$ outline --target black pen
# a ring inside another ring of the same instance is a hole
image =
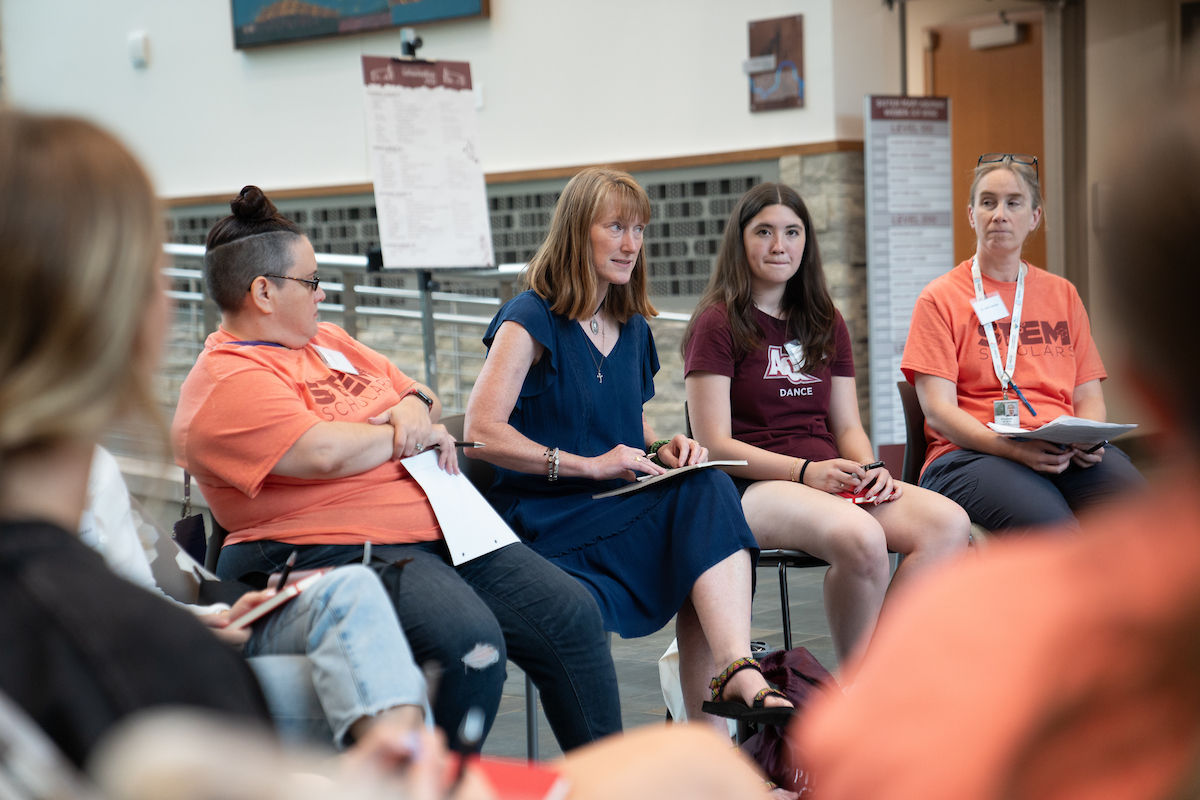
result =
[[[485,443],[473,441],[454,441],[453,446],[457,448],[481,448],[486,446]],[[440,448],[441,444],[435,444],[434,447]]]
[[[1109,443],[1109,440],[1104,440],[1091,448],[1082,452],[1086,454],[1093,454],[1101,448]]]
[[[293,550],[286,561],[284,566],[280,574],[276,589],[278,591],[282,591],[286,584],[286,581],[297,560],[298,550]]]

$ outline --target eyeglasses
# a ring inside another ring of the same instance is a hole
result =
[[[311,291],[315,292],[319,288],[320,280],[319,278],[307,279],[297,277],[274,274],[265,274],[260,277],[279,278],[294,280],[308,285]]]
[[[980,156],[977,163],[977,166],[989,163],[996,163],[1008,161],[1034,167],[1035,171],[1035,175],[1040,180],[1038,164],[1038,160],[1036,156],[1025,154],[993,153],[987,153]]]

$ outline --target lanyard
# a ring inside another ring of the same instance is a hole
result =
[[[992,359],[994,370],[1002,388],[1003,395],[1006,399],[1008,386],[1013,378],[1018,347],[1017,343],[1020,329],[1024,291],[1024,282],[1027,271],[1027,265],[1022,261],[1020,265],[1008,340],[1007,363],[1003,368],[992,322],[984,326]],[[972,276],[977,301],[983,301],[985,297],[983,289],[982,278],[977,256],[972,259]]]

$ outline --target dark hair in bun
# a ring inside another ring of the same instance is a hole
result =
[[[237,197],[230,200],[230,206],[233,213],[217,222],[209,232],[205,246],[209,250],[252,235],[274,232],[286,232],[303,235],[302,229],[293,222],[282,215],[271,201],[258,186],[248,185],[243,188]]]

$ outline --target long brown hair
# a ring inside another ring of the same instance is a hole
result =
[[[521,287],[531,289],[550,303],[553,312],[578,320],[589,318],[597,309],[597,289],[591,242],[591,227],[613,205],[619,218],[649,223],[651,208],[647,194],[628,173],[604,167],[590,167],[576,174],[564,189],[555,208],[547,238],[530,261],[521,281]],[[630,280],[626,285],[610,285],[604,302],[609,312],[622,324],[636,313],[647,317],[658,315],[648,298],[644,246],[638,253]]]
[[[127,148],[109,133],[84,120],[9,111],[0,112],[0,258],[5,283],[0,295],[0,463],[10,454],[92,437],[120,414],[137,411],[161,423],[152,387],[153,370],[147,363],[158,351],[158,343],[149,342],[143,314],[161,287],[157,273],[165,230],[161,209],[147,174]]]
[[[836,310],[828,290],[811,215],[799,194],[786,184],[764,183],[749,190],[738,202],[725,229],[716,263],[709,282],[696,307],[683,338],[684,350],[691,337],[697,321],[704,311],[715,305],[724,304],[736,351],[745,354],[761,347],[764,332],[754,317],[751,293],[751,271],[744,244],[744,231],[752,219],[770,205],[783,205],[791,209],[804,224],[805,244],[799,268],[786,285],[781,303],[783,318],[789,337],[797,339],[803,347],[805,370],[828,364],[836,352],[835,331]]]

